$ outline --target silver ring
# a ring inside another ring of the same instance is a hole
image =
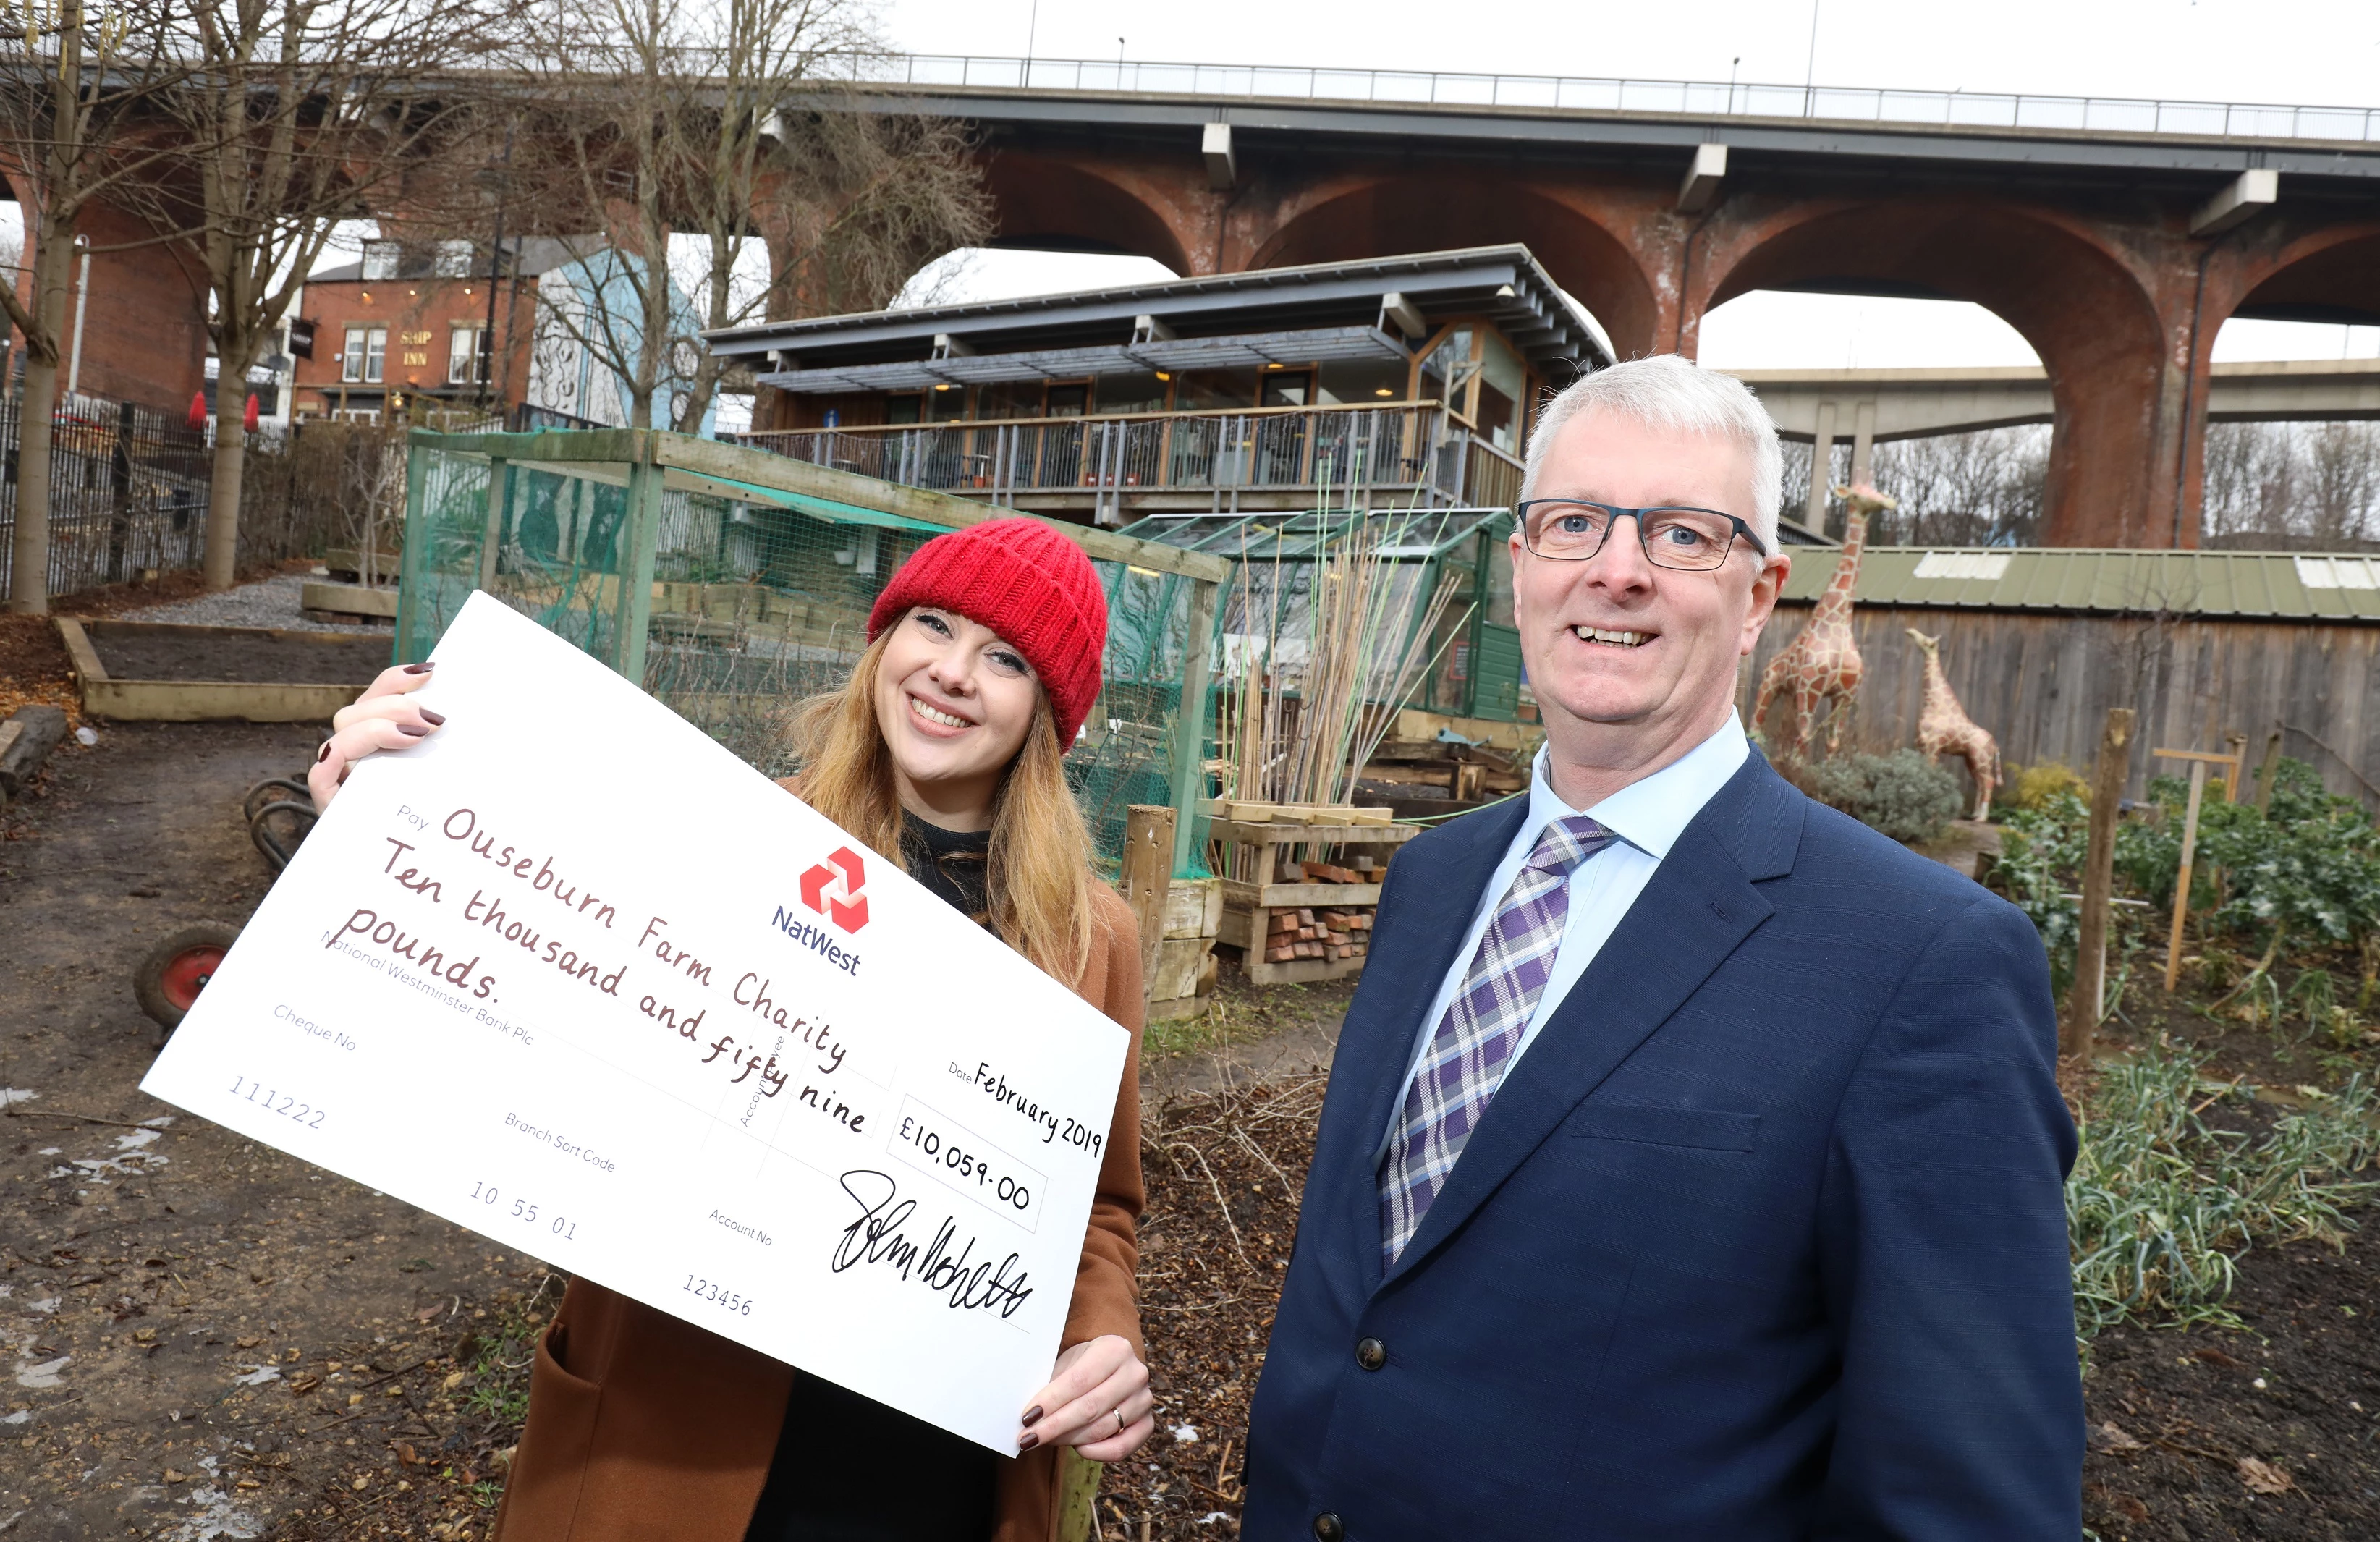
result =
[[[1121,1436],[1125,1427],[1125,1424],[1120,1404],[1113,1410],[1117,1423],[1116,1436]]]

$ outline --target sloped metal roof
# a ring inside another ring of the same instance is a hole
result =
[[[1160,370],[1244,367],[1354,358],[1409,359],[1409,350],[1375,326],[1349,326],[1236,335],[1166,339],[1109,346],[957,356],[922,360],[846,365],[758,374],[759,383],[797,393],[817,394],[922,389],[938,385],[1075,379],[1088,375]]]
[[[2302,619],[2380,624],[2380,555],[2272,552],[2145,551],[2119,549],[1937,549],[1870,547],[1863,554],[1855,601],[1878,606]],[[1799,552],[1780,600],[1814,603],[1836,568],[1828,552]]]

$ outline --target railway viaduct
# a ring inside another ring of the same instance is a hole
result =
[[[2380,322],[2380,113],[1881,91],[1031,61],[913,59],[856,93],[863,105],[962,117],[978,128],[1003,246],[1140,253],[1188,275],[1519,240],[1606,326],[1620,358],[1670,350],[1693,355],[1704,315],[1753,288],[1795,289],[1973,300],[2008,321],[2040,355],[2055,412],[2044,543],[2074,546],[2187,547],[2196,545],[2214,337],[2230,316]]]

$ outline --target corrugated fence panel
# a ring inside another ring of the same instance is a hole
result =
[[[2127,704],[2141,714],[2143,747],[2221,751],[2227,733],[2245,734],[2252,771],[2274,728],[2285,732],[2284,752],[2317,766],[2330,788],[2380,809],[2380,626],[2236,619],[2196,620],[1864,606],[1854,611],[1854,630],[1865,669],[1859,702],[1845,746],[1874,754],[1913,745],[1924,696],[1924,657],[1906,632],[1912,626],[1939,639],[1946,675],[1970,717],[1997,736],[2005,764],[2022,765],[2054,759],[2087,771],[2108,708]],[[1741,679],[1739,698],[1748,721],[1760,671],[1802,629],[1811,611],[1805,606],[1781,606]],[[2180,762],[2152,768],[2144,752],[2134,760],[2127,792],[2141,796],[2147,777]],[[1767,735],[1777,742],[1785,733],[1791,704],[1773,708]]]

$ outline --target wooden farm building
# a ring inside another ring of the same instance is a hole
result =
[[[1863,555],[1852,621],[1865,672],[1846,747],[1877,754],[1913,744],[1923,698],[1924,660],[1908,629],[1937,637],[1948,679],[1971,717],[1998,738],[2004,763],[2090,765],[2108,707],[2134,708],[2143,746],[2220,750],[2233,733],[2250,739],[2252,766],[2270,732],[2282,732],[2284,752],[2317,766],[2331,789],[2380,808],[2380,556],[2079,549],[1870,549]],[[1831,552],[1799,552],[1778,612],[1740,682],[1747,722],[1760,671],[1794,637],[1834,570]],[[2138,796],[2153,771],[2146,754],[2135,758],[2129,795]],[[1771,709],[1771,735],[1780,728],[1783,706]]]

